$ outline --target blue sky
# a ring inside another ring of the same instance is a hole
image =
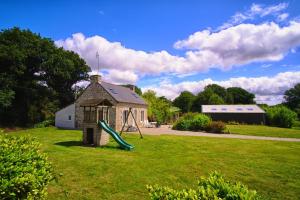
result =
[[[16,26],[29,29],[46,37],[52,38],[58,46],[75,51],[81,55],[95,71],[96,51],[100,53],[101,73],[106,81],[118,83],[135,83],[144,89],[153,89],[160,95],[164,95],[172,99],[183,90],[189,90],[196,93],[202,90],[205,85],[215,82],[225,87],[240,86],[255,93],[258,101],[273,104],[281,101],[284,90],[299,82],[300,68],[300,34],[297,30],[300,19],[300,4],[296,0],[286,1],[198,1],[96,1],[12,1],[0,1],[0,28],[4,29]],[[197,35],[190,40],[188,39],[197,32],[204,33]],[[237,37],[243,41],[237,43]]]

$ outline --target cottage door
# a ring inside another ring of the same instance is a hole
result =
[[[92,128],[87,128],[86,132],[87,130],[87,144],[94,144],[94,129]]]

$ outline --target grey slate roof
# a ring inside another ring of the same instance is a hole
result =
[[[202,105],[202,113],[265,113],[265,111],[258,106],[253,104],[251,105]]]
[[[112,84],[105,82],[101,81],[100,84],[116,101],[123,103],[131,103],[143,105],[147,105],[147,104],[140,96],[130,89],[126,87],[121,86]]]

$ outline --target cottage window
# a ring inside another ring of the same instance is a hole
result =
[[[71,120],[72,119],[70,114],[68,117],[68,120]]]
[[[136,121],[137,119],[137,110],[135,108],[134,113],[134,117]]]
[[[127,116],[130,117],[128,115],[129,111],[128,110],[124,110],[123,113],[123,124],[127,123],[126,122],[126,118]],[[128,121],[128,120],[127,119],[127,121]]]
[[[141,121],[144,121],[144,111],[141,111]]]

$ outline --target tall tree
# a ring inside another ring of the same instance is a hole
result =
[[[298,83],[292,88],[286,91],[284,95],[285,103],[288,107],[296,112],[297,112],[299,118],[300,116],[300,83]]]
[[[239,87],[230,87],[232,88],[227,88],[227,91],[228,95],[232,95],[233,99],[233,104],[252,104],[256,102],[254,101],[255,95]]]
[[[217,94],[212,94],[209,99],[208,102],[208,104],[213,105],[220,105],[225,103],[222,97],[221,97]]]
[[[188,91],[183,91],[183,93],[182,91],[178,97],[174,99],[173,104],[175,106],[179,108],[180,108],[183,113],[190,112],[192,107],[193,102],[195,99],[195,95]]]
[[[204,91],[198,93],[193,103],[192,107],[192,111],[197,112],[201,112],[201,107],[202,105],[206,105],[210,104],[210,101],[209,100],[211,96],[215,94],[211,88],[205,88]]]
[[[204,90],[209,89],[210,89],[216,94],[224,100],[226,98],[227,92],[225,88],[216,84],[209,84],[211,85],[207,85]]]
[[[28,30],[20,30],[19,27],[0,31],[0,93],[2,97],[0,99],[0,120],[2,124],[26,125],[35,123],[45,119],[53,115],[58,108],[66,105],[74,101],[74,92],[71,87],[78,81],[87,79],[89,68],[84,61],[76,54],[56,47],[53,41],[47,38],[44,38],[37,34],[35,34]]]
[[[168,120],[171,113],[171,109],[170,111],[171,106],[171,102],[167,99],[164,97],[157,97],[155,92],[151,90],[149,90],[145,92],[144,93],[142,96],[148,104],[148,117],[150,121],[155,121],[159,123],[160,124],[165,122]]]

